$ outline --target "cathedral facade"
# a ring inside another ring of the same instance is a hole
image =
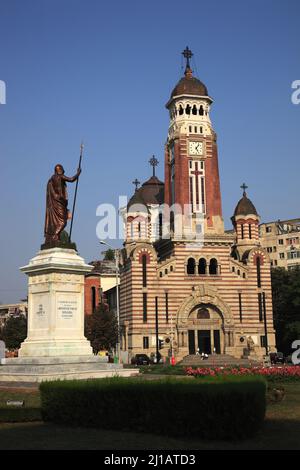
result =
[[[154,175],[157,161],[154,157],[149,161],[153,167],[153,175],[139,187],[136,180],[136,189],[124,212],[125,240],[121,258],[120,309],[121,348],[129,352],[130,356],[139,353],[152,354],[159,348],[162,356],[174,356],[178,360],[190,354],[201,353],[229,354],[239,359],[250,354],[261,358],[266,352],[275,350],[275,337],[273,324],[270,265],[269,256],[260,244],[259,235],[259,215],[246,193],[247,186],[242,185],[243,193],[231,218],[234,230],[230,232],[224,230],[218,164],[217,137],[210,119],[211,98],[205,85],[193,75],[190,65],[191,51],[187,48],[183,54],[187,61],[184,75],[174,88],[166,105],[170,118],[167,140],[165,146],[165,179],[163,183]]]

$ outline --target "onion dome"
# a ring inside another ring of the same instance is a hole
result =
[[[138,206],[157,205],[163,204],[164,200],[164,183],[159,180],[156,176],[152,176],[151,178],[144,183],[140,188],[136,190],[134,194],[129,201],[127,207],[128,212],[133,205]]]
[[[130,208],[132,208],[139,209],[145,208],[147,211],[147,208],[145,200],[143,199],[141,189],[143,188],[138,188],[140,189],[137,189],[129,201],[127,205],[127,212],[130,212]],[[134,210],[134,212],[137,212],[139,210]]]
[[[243,195],[243,196],[239,201],[235,209],[234,213],[234,217],[237,216],[246,216],[251,214],[254,215],[258,216],[258,214],[254,205],[251,200],[247,197],[246,193],[244,190]]]
[[[204,83],[197,78],[193,76],[193,72],[190,65],[190,60],[193,54],[187,46],[186,49],[182,53],[186,60],[186,66],[184,76],[179,81],[175,87],[172,92],[169,100],[166,106],[168,108],[170,104],[175,97],[183,95],[188,96],[207,97],[208,100],[212,102],[212,99],[209,97],[207,88]]]
[[[163,204],[164,200],[164,183],[157,178],[156,176],[152,176],[151,178],[144,183],[143,184],[139,191],[141,191],[141,195],[146,204]]]
[[[136,189],[134,194],[130,200],[127,206],[127,211],[134,205],[142,205],[147,207],[147,205],[160,205],[164,203],[164,183],[157,178],[155,174],[155,168],[159,163],[155,156],[153,155],[149,162],[153,169],[153,174],[146,182],[145,181],[139,189],[138,186],[139,182],[137,179],[132,183],[136,185]]]
[[[185,75],[177,84],[173,90],[171,94],[171,98],[181,95],[208,96],[208,91],[206,86],[197,78],[193,77],[191,69],[187,67],[185,71]]]

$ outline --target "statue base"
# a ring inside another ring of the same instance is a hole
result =
[[[30,262],[27,266],[19,268],[29,276],[28,285],[28,334],[19,351],[19,357],[32,357],[89,356],[94,355],[89,342],[84,335],[84,276],[94,268],[86,264],[74,249],[56,247],[54,248],[41,250]]]
[[[41,250],[45,250],[55,248],[71,249],[77,251],[77,248],[75,243],[67,241],[57,240],[58,241],[45,242],[45,243],[41,245]]]
[[[84,380],[94,378],[100,378],[117,376],[124,377],[138,375],[139,371],[132,369],[124,369],[122,364],[116,364],[108,363],[107,357],[103,357],[91,355],[91,356],[46,357],[23,357],[2,359],[0,367],[0,382],[9,382],[38,383],[51,380]]]

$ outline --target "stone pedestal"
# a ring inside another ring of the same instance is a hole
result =
[[[92,265],[87,265],[83,258],[79,256],[75,250],[56,247],[39,251],[37,255],[31,259],[27,266],[20,268],[29,277],[28,284],[28,336],[21,346],[18,357],[34,357],[39,358],[43,357],[92,356],[92,349],[89,342],[84,335],[84,276],[93,269]]]
[[[130,369],[123,369],[122,364],[108,364],[107,358],[95,357],[89,342],[84,335],[84,275],[92,270],[93,266],[87,265],[74,249],[55,247],[41,250],[21,271],[27,274],[29,278],[28,299],[28,336],[21,346],[18,358],[1,359],[0,374],[0,382],[41,382],[45,380],[85,379],[115,376],[127,376],[136,375],[137,371]]]

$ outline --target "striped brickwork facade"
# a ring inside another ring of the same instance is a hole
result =
[[[159,338],[165,340],[161,355],[167,355],[170,348],[168,338],[172,339],[174,352],[178,359],[190,353],[189,330],[195,332],[195,347],[198,348],[197,335],[198,330],[211,331],[211,348],[213,352],[214,345],[214,331],[219,331],[220,345],[220,352],[242,357],[247,347],[247,339],[250,335],[255,344],[256,355],[265,355],[265,349],[261,337],[265,337],[264,305],[265,309],[269,346],[274,350],[275,342],[273,325],[270,268],[268,256],[261,247],[254,247],[243,262],[237,260],[230,256],[234,239],[230,236],[225,235],[204,240],[204,246],[199,248],[182,241],[163,241],[155,247],[151,244],[141,243],[124,249],[124,264],[121,276],[120,300],[121,306],[121,325],[125,323],[123,343],[131,354],[156,352],[155,315],[155,297],[158,297],[158,326]],[[207,260],[207,267],[212,258],[217,260],[217,274],[198,274],[197,269],[195,274],[187,274],[187,266],[189,258],[194,258],[196,269],[201,258]],[[210,310],[210,319],[197,319],[196,311],[204,306]],[[146,286],[143,286],[143,266],[141,260],[143,254],[147,257]],[[260,256],[260,283],[258,279],[256,258]]]

